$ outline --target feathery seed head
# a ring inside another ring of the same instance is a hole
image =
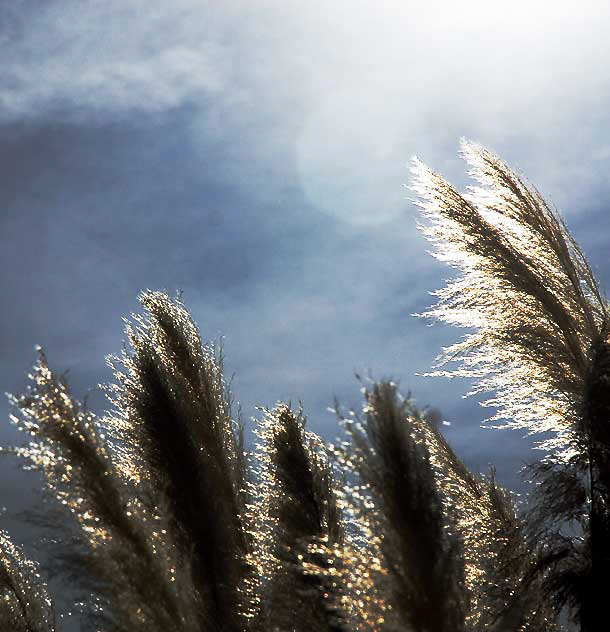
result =
[[[532,186],[527,183],[495,155],[478,145],[463,140],[462,155],[470,167],[469,174],[479,182],[462,194],[416,159],[412,163],[413,189],[420,199],[416,202],[427,222],[420,229],[435,246],[435,256],[459,270],[459,276],[436,293],[437,305],[421,315],[474,331],[457,343],[445,349],[439,359],[439,367],[449,361],[458,361],[457,369],[434,371],[435,375],[474,377],[478,380],[473,392],[495,393],[484,405],[498,409],[492,420],[506,420],[509,426],[526,429],[532,433],[553,432],[553,437],[542,442],[541,447],[554,452],[554,459],[565,460],[580,450],[579,419],[582,415],[594,346],[607,336],[608,308],[588,263],[563,221]]]

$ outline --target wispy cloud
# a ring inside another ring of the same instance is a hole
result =
[[[234,0],[224,3],[199,0],[101,1],[56,0],[46,4],[19,2],[1,10],[0,47],[4,73],[0,83],[0,120],[64,117],[88,121],[161,112],[188,106],[195,113],[191,143],[206,149],[212,141],[246,148],[247,155],[226,166],[226,178],[236,178],[245,160],[264,160],[271,169],[292,160],[302,188],[314,206],[345,221],[366,224],[394,221],[405,209],[401,187],[405,162],[414,152],[437,165],[452,179],[460,170],[450,156],[460,135],[477,139],[512,160],[560,204],[584,200],[566,189],[565,181],[577,178],[589,191],[603,186],[610,156],[606,130],[610,81],[606,69],[610,46],[605,34],[610,23],[610,9],[591,1],[575,16],[571,2],[556,2],[550,12],[546,2],[515,2],[508,15],[495,3],[385,3],[378,8],[364,2],[298,3]],[[581,167],[584,151],[594,164]]]
[[[223,91],[224,77],[222,47],[211,35],[201,38],[206,29],[201,3],[188,0],[140,2],[99,1],[85,2],[64,0],[30,8],[23,3],[4,11],[4,36],[0,46],[4,69],[0,89],[0,108],[3,118],[38,117],[66,109],[74,114],[85,109],[92,113],[123,113],[127,111],[160,111],[179,106],[194,99],[203,99]]]

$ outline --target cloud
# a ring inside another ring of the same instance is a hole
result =
[[[64,0],[29,8],[22,2],[12,9],[10,23],[5,19],[0,51],[4,68],[0,88],[0,110],[4,118],[43,117],[66,110],[73,114],[120,113],[131,111],[155,112],[177,107],[194,99],[201,99],[223,92],[225,72],[221,47],[212,37],[201,38],[201,29],[196,26],[202,19],[201,3],[186,0],[139,2]]]
[[[575,14],[572,2],[554,2],[552,12],[543,0],[514,2],[509,13],[495,2],[387,2],[379,6],[364,2],[287,2],[234,0],[227,2],[142,0],[126,3],[119,0],[58,0],[46,4],[20,2],[3,9],[0,45],[4,73],[0,82],[0,120],[47,120],[59,117],[84,123],[120,117],[134,123],[139,116],[188,108],[193,112],[192,146],[205,156],[211,143],[222,143],[233,158],[222,166],[226,180],[246,182],[249,162],[264,163],[270,172],[285,177],[291,170],[314,207],[345,221],[363,225],[395,221],[405,209],[401,185],[406,179],[404,164],[414,152],[453,180],[464,182],[462,166],[455,159],[456,140],[463,135],[488,145],[513,162],[561,206],[586,203],[586,196],[574,191],[571,182],[578,180],[582,190],[606,189],[605,174],[610,163],[610,145],[605,141],[608,119],[610,43],[605,35],[610,24],[610,8],[591,1]],[[252,187],[273,197],[277,187],[263,176]]]

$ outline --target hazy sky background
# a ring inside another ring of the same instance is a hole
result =
[[[451,272],[426,254],[427,244],[416,229],[416,211],[409,201],[407,162],[414,154],[462,188],[466,171],[456,152],[462,135],[490,147],[529,177],[562,211],[606,288],[610,289],[609,237],[610,159],[610,6],[602,2],[421,2],[120,0],[13,1],[0,3],[0,265],[3,302],[0,314],[0,391],[22,392],[37,343],[45,347],[52,367],[69,371],[77,395],[111,378],[104,356],[121,351],[122,317],[137,309],[137,293],[146,288],[180,291],[207,339],[224,336],[228,373],[235,373],[234,390],[248,421],[258,405],[272,405],[279,399],[302,400],[312,428],[331,440],[337,433],[335,418],[326,410],[335,395],[347,406],[359,406],[360,397],[354,371],[395,378],[423,404],[438,406],[450,423],[447,436],[468,465],[481,470],[495,462],[501,481],[518,489],[517,469],[532,456],[520,433],[479,428],[488,411],[461,397],[469,384],[414,376],[429,369],[440,348],[462,334],[411,317],[431,303],[430,291],[439,288]],[[33,480],[2,460],[1,504],[13,510]],[[3,404],[2,442],[15,439]],[[104,396],[93,391],[89,405],[102,411]]]

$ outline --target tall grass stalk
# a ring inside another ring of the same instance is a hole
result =
[[[541,550],[539,565],[550,597],[558,608],[569,605],[582,630],[592,630],[605,609],[601,587],[610,570],[610,452],[608,371],[609,367],[608,306],[584,254],[559,216],[534,188],[490,151],[464,140],[461,150],[477,183],[462,195],[442,177],[415,159],[412,166],[415,190],[426,222],[421,229],[434,245],[436,257],[458,269],[458,277],[436,293],[439,303],[423,315],[472,330],[461,341],[444,350],[439,363],[457,362],[454,370],[439,369],[435,374],[476,378],[475,393],[493,393],[484,404],[497,409],[491,420],[505,420],[507,426],[546,436],[539,444],[548,456],[537,468],[537,479],[543,483],[536,496],[546,515],[531,539]],[[575,522],[583,541],[561,533],[564,522]]]

